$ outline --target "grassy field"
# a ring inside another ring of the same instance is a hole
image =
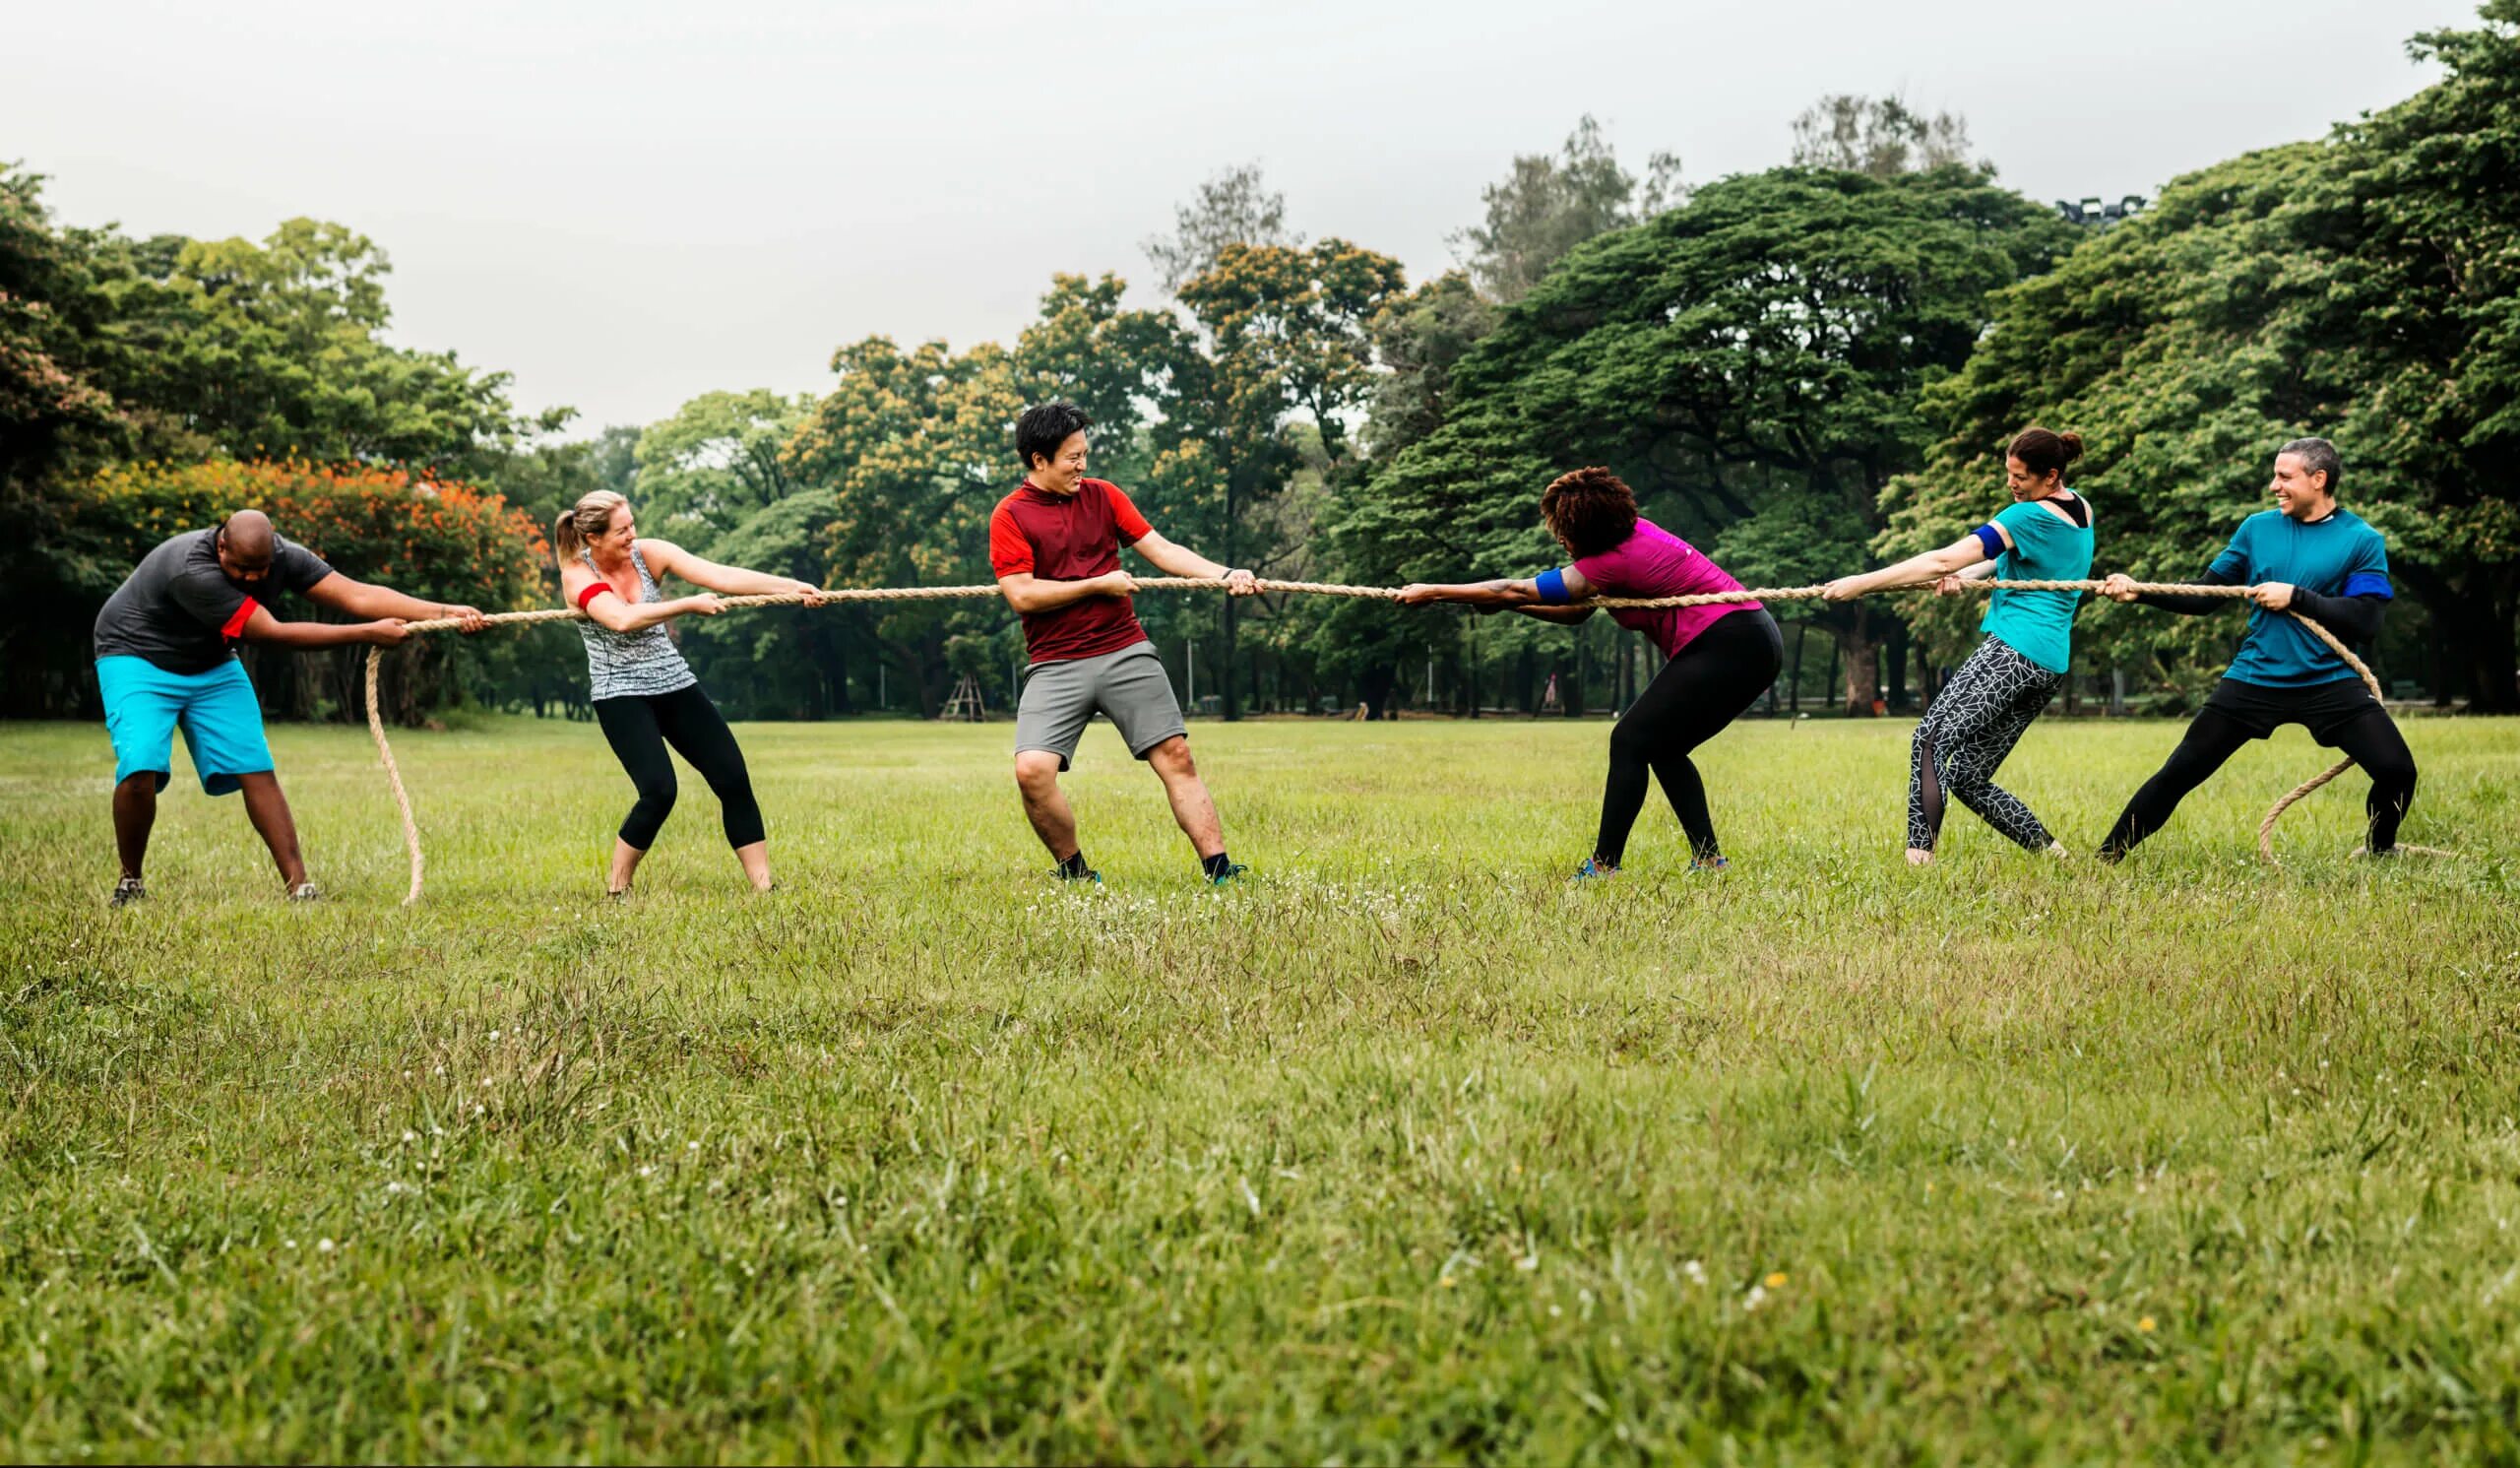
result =
[[[405,911],[400,836],[363,732],[282,729],[275,739],[326,903],[287,908],[236,802],[168,792],[145,907],[112,913],[105,737],[97,727],[0,726],[0,1458],[1502,1460],[2520,1456],[2520,726],[2427,719],[2409,725],[2425,782],[2407,836],[2467,858],[2354,863],[2363,781],[2351,774],[2286,818],[2281,871],[2255,862],[2249,832],[2271,798],[2323,762],[2298,730],[2246,752],[2125,868],[2026,859],[1959,811],[1937,869],[1900,864],[1906,724],[1745,725],[1704,755],[1733,871],[1695,880],[1658,796],[1615,886],[1566,885],[1589,841],[1606,728],[1597,724],[1202,725],[1194,735],[1251,885],[1206,892],[1148,777],[1098,725],[1070,781],[1103,893],[1055,890],[1012,796],[1006,727],[745,727],[784,889],[747,896],[696,778],[627,906],[600,899],[601,860],[629,791],[592,726],[509,721],[397,739],[430,851],[428,899]],[[2006,777],[2082,852],[2176,737],[2171,724],[2048,724],[2033,730]]]

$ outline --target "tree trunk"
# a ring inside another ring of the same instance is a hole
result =
[[[1806,620],[1797,620],[1789,692],[1789,715],[1799,715],[1799,686],[1801,681],[1804,644],[1809,625]]]
[[[1866,609],[1858,606],[1845,624],[1833,629],[1839,653],[1838,661],[1844,665],[1843,711],[1848,717],[1872,717],[1878,692],[1877,643],[1873,638]]]
[[[2520,651],[2514,635],[2514,607],[2509,600],[2496,601],[2480,598],[2484,605],[2473,608],[2470,614],[2445,630],[2471,688],[2468,712],[2500,714],[2520,712],[2520,680],[2515,680],[2515,653]]]

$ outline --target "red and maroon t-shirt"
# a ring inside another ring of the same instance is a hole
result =
[[[1116,484],[1085,478],[1074,495],[1055,495],[1026,482],[999,502],[990,519],[990,562],[997,577],[1029,573],[1041,580],[1075,582],[1119,570],[1118,550],[1151,533],[1150,525]],[[1099,657],[1149,640],[1126,596],[1097,596],[1021,617],[1033,665]]]

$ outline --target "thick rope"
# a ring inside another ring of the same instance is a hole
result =
[[[384,649],[371,647],[366,673],[367,718],[401,816],[411,871],[405,906],[417,902],[422,886],[422,856],[414,815],[384,729],[379,702],[379,659]],[[1598,598],[1572,605],[1605,608],[1672,608],[1752,602],[1820,600],[1826,588],[1815,585],[1653,598]],[[816,605],[885,602],[997,599],[1003,593],[996,583],[935,587],[833,589],[814,595]],[[2260,855],[2267,862],[2278,863],[2271,842],[2272,827],[2288,808],[2352,767],[2350,756],[2293,790],[2272,806],[2256,830]],[[1331,583],[1262,580],[1256,586],[1262,592],[1398,601],[1402,589]],[[2374,672],[2328,629],[2297,610],[2289,613],[2356,672],[2378,701],[2385,697]],[[2095,580],[2001,580],[1982,578],[1961,583],[1971,590],[2101,592],[2107,583]],[[481,622],[494,625],[592,619],[582,608],[548,607],[482,615]],[[2136,593],[2245,599],[2248,587],[2163,583],[2130,583]],[[1221,578],[1140,577],[1133,584],[1141,591],[1225,590],[1229,583]],[[797,592],[720,597],[725,608],[807,605],[807,594]],[[462,629],[464,620],[449,617],[407,621],[407,634],[425,634]],[[2453,855],[2437,849],[2400,844],[2399,850],[2424,855]]]
[[[382,648],[371,647],[366,663],[365,685],[368,724],[388,779],[390,791],[398,805],[409,857],[410,882],[404,906],[416,903],[422,888],[423,857],[412,809],[381,718],[379,690],[379,675]]]

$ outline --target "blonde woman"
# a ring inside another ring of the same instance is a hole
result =
[[[591,618],[577,623],[588,654],[593,706],[605,736],[634,784],[638,798],[618,830],[607,887],[616,899],[628,893],[637,867],[674,806],[678,791],[668,745],[699,771],[721,802],[724,831],[753,887],[771,889],[764,824],[738,744],[662,625],[683,614],[715,615],[724,607],[716,595],[803,594],[809,606],[821,605],[820,589],[800,581],[716,564],[667,542],[638,537],[631,507],[621,494],[603,489],[587,494],[554,522],[553,543],[565,600]],[[658,580],[669,574],[706,589],[701,594],[666,600]]]

